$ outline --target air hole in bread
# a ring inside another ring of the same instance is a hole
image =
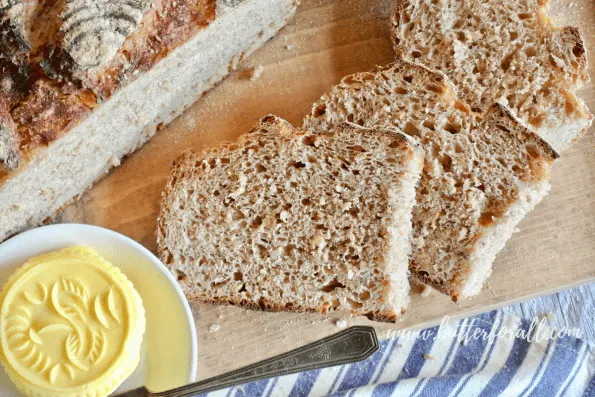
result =
[[[265,299],[261,297],[258,302],[258,306],[259,306],[261,310],[265,310],[269,309],[270,306]]]
[[[251,227],[253,228],[257,228],[261,226],[263,221],[261,217],[259,216],[255,216],[251,223]]]
[[[255,166],[256,171],[259,173],[265,172],[267,169],[262,164],[258,163]]]
[[[433,120],[427,119],[423,121],[423,127],[427,128],[433,131],[435,131],[435,124]],[[407,128],[407,124],[406,127],[404,128]]]
[[[328,293],[333,291],[339,288],[345,288],[345,285],[341,284],[336,278],[334,279],[326,285],[321,288],[322,291]]]
[[[398,86],[394,88],[395,93],[403,95],[407,94],[409,92],[405,88]]]
[[[246,218],[245,217],[245,216],[239,209],[235,208],[233,210],[232,217],[232,221],[238,221]]]
[[[211,288],[217,289],[225,286],[229,281],[228,279],[226,280],[216,282],[212,282],[211,284]]]
[[[501,61],[500,64],[500,66],[503,71],[507,71],[509,68],[514,54],[512,53],[508,53],[510,54],[505,55]]]
[[[531,19],[533,16],[533,14],[529,13],[519,13],[518,16],[520,20],[522,20]]]
[[[179,281],[184,282],[188,279],[188,275],[182,271],[178,269],[176,269],[177,279]]]
[[[403,141],[397,140],[393,140],[389,146],[391,148],[395,149],[400,147],[404,144]]]
[[[325,114],[326,112],[326,103],[325,105],[324,103],[318,106],[317,106],[314,112],[314,116],[317,117],[319,117]]]
[[[441,156],[439,160],[445,172],[450,172],[452,167],[452,159],[449,155],[445,154]]]
[[[530,116],[528,121],[530,125],[531,125],[537,128],[540,128],[543,124],[546,118],[546,114],[541,113],[534,115]]]
[[[349,122],[353,122],[354,120],[354,116],[351,112],[347,117],[347,119]]]
[[[360,145],[354,145],[352,146],[347,146],[347,149],[351,151],[363,153],[361,152],[367,152],[367,150],[363,147]]]
[[[419,51],[416,50],[411,52],[411,56],[414,58],[420,58],[422,54],[420,51]]]
[[[525,52],[528,57],[533,57],[537,55],[537,52],[535,48],[531,46],[527,48],[526,47]]]
[[[575,57],[581,57],[584,53],[584,49],[582,44],[580,42],[573,47],[572,52]]]
[[[312,200],[309,199],[309,198],[305,198],[301,200],[301,202],[303,205],[307,205],[308,206],[313,204]]]
[[[403,130],[405,133],[411,136],[416,136],[416,137],[420,135],[420,131],[419,128],[412,123],[411,122],[407,122]]]
[[[361,303],[357,302],[356,301],[349,298],[346,298],[346,302],[348,306],[352,309],[359,309],[363,306]]]
[[[443,126],[443,128],[444,130],[452,134],[456,134],[460,132],[460,126],[456,124],[452,124],[448,122]]]
[[[464,43],[466,41],[466,37],[464,33],[460,31],[456,33],[456,36],[457,40]]]
[[[492,212],[486,212],[480,215],[479,222],[482,226],[488,227],[491,226],[495,224],[494,220],[495,216]]]
[[[298,169],[307,167],[306,166],[306,164],[300,161],[291,161],[289,164],[290,167],[298,168]]]
[[[570,99],[566,98],[568,99],[565,102],[565,112],[569,115],[573,114],[575,111],[575,106],[574,102]]]
[[[242,281],[243,279],[243,273],[239,271],[236,272],[235,271],[233,277],[234,281]]]
[[[405,81],[408,83],[412,83],[413,79],[413,77],[411,76],[404,76],[403,79]]]
[[[307,135],[302,139],[302,143],[307,146],[315,147],[315,144],[317,140],[316,136],[312,135]]]
[[[427,89],[438,94],[441,94],[445,91],[445,87],[442,85],[429,84],[427,85],[426,86],[426,90]]]

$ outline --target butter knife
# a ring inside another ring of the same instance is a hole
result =
[[[374,328],[367,326],[354,326],[340,332],[294,350],[218,376],[163,392],[151,392],[145,386],[120,394],[115,397],[188,397],[258,380],[305,371],[356,362],[366,359],[378,349],[378,340]]]

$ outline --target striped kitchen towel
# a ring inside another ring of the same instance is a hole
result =
[[[546,319],[527,321],[499,310],[457,321],[444,321],[440,326],[423,330],[388,334],[388,339],[382,342],[378,351],[366,361],[259,381],[211,393],[207,397],[227,397],[344,396],[348,397],[421,396],[595,396],[595,347],[576,337],[580,330],[548,328]]]

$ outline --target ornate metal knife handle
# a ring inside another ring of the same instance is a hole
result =
[[[363,326],[354,326],[318,341],[277,356],[219,376],[171,390],[157,393],[147,391],[145,387],[126,392],[118,397],[187,397],[216,390],[267,378],[338,365],[351,363],[366,359],[378,349],[378,340],[373,327]]]

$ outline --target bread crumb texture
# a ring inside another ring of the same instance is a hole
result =
[[[588,81],[586,47],[577,27],[555,27],[547,14],[547,0],[519,0],[505,1],[497,0],[475,1],[413,0],[397,0],[392,21],[393,40],[398,54],[403,58],[421,63],[430,68],[444,72],[455,84],[462,98],[474,111],[485,112],[494,101],[508,105],[514,114],[528,124],[558,150],[562,150],[578,139],[590,126],[593,118],[585,104],[574,93]]]
[[[269,115],[237,142],[197,154],[187,152],[175,162],[164,197],[158,228],[158,243],[161,259],[177,278],[188,298],[210,302],[236,304],[255,309],[329,312],[342,311],[365,315],[376,320],[394,321],[408,304],[407,259],[410,251],[411,215],[416,186],[423,162],[420,149],[414,141],[395,131],[362,131],[362,127],[344,125],[319,135],[294,129],[288,122]]]
[[[462,102],[457,99],[454,88],[444,75],[407,61],[401,60],[370,73],[359,73],[346,77],[313,105],[312,113],[303,121],[303,128],[313,131],[329,131],[345,120],[364,126],[395,126],[420,142],[425,152],[425,165],[417,193],[417,202],[413,211],[413,252],[409,268],[417,278],[450,295],[456,300],[477,293],[490,272],[492,261],[518,222],[547,192],[549,169],[557,155],[548,144],[516,121],[504,107],[497,105],[490,107],[484,117],[474,113]]]

